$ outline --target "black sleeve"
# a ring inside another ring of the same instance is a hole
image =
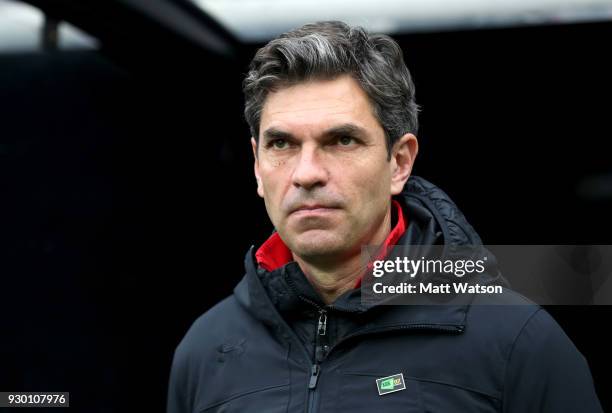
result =
[[[528,320],[514,342],[507,362],[503,395],[503,412],[510,413],[556,413],[569,412],[594,413],[603,411],[596,393],[588,363],[559,325],[548,312],[540,308]]]
[[[167,399],[167,413],[192,413],[191,397],[188,394],[189,387],[188,382],[188,363],[187,356],[183,347],[179,345],[175,351],[170,374]]]

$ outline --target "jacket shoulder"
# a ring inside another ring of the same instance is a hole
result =
[[[594,387],[593,381],[587,361],[559,324],[544,307],[535,303],[518,293],[508,289],[501,297],[481,297],[476,299],[468,314],[468,328],[472,329],[473,335],[480,338],[477,342],[477,353],[486,358],[493,357],[501,362],[499,386],[504,411],[543,412],[577,411],[592,412],[600,412],[601,408]]]
[[[508,288],[503,288],[503,294],[498,295],[492,294],[476,294],[467,314],[468,321],[467,326],[480,330],[478,335],[485,335],[489,334],[509,345],[515,340],[524,326],[532,316],[543,309],[543,307],[520,294]],[[554,328],[552,324],[548,327]]]
[[[197,318],[192,324],[177,347],[176,353],[191,353],[197,350],[196,354],[201,354],[203,350],[207,349],[216,342],[215,338],[222,337],[234,328],[236,323],[246,322],[243,311],[233,295],[230,295],[212,307]]]
[[[503,402],[504,400],[504,411],[521,411],[558,412],[565,411],[598,412],[602,411],[587,360],[553,317],[544,309],[540,307],[526,322],[514,341],[506,363]]]

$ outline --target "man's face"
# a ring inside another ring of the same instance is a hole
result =
[[[255,156],[255,173],[258,180],[258,194],[264,198],[267,211],[278,233],[289,248],[302,259],[339,259],[359,252],[362,244],[368,244],[390,216],[390,196],[400,192],[411,171],[399,168],[395,156],[388,162],[384,131],[373,114],[371,105],[366,94],[352,77],[345,75],[332,80],[316,80],[281,89],[268,95],[261,116],[259,144],[251,139]]]

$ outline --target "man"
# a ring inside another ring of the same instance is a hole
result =
[[[337,22],[320,22],[286,33],[257,52],[244,83],[246,118],[251,128],[257,190],[277,231],[259,248],[251,248],[245,257],[246,274],[230,296],[205,313],[194,323],[176,350],[169,385],[168,412],[525,412],[601,412],[586,360],[545,310],[514,293],[503,295],[501,305],[375,305],[362,302],[360,284],[365,270],[361,255],[362,245],[481,245],[479,236],[444,192],[422,178],[410,176],[418,152],[417,117],[413,83],[398,46],[391,38]],[[481,281],[493,284],[503,280],[490,277]]]

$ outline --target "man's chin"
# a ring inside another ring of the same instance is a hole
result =
[[[330,256],[341,254],[345,251],[347,247],[346,240],[341,237],[323,233],[324,234],[302,234],[293,240],[291,248],[292,252],[303,258],[312,258]]]

